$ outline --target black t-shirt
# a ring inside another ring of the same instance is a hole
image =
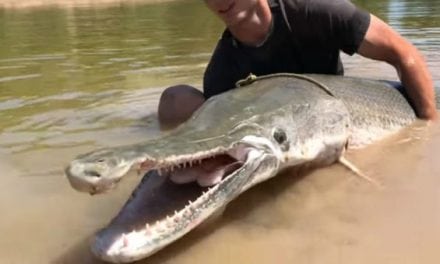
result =
[[[207,98],[234,88],[237,81],[246,77],[251,73],[260,75],[283,72],[302,73],[343,74],[343,68],[339,54],[340,50],[350,55],[354,54],[359,47],[369,26],[370,20],[369,13],[358,8],[347,0],[269,0],[273,17],[270,35],[260,47],[248,47],[235,40],[231,33],[226,29],[218,43],[204,74],[204,94]]]

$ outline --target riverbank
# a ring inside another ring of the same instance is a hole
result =
[[[42,7],[54,6],[59,7],[78,7],[101,6],[107,6],[125,4],[151,3],[175,1],[176,0],[23,0],[19,1],[13,0],[4,0],[0,2],[0,8],[5,9],[35,8]]]

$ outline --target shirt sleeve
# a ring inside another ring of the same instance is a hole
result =
[[[340,47],[344,52],[351,55],[355,53],[358,49],[364,39],[370,24],[370,13],[360,9],[355,6],[350,2],[346,1],[342,1],[341,5],[347,5],[347,8],[343,8],[338,15],[337,9],[334,15],[335,16],[333,27],[335,28],[336,34],[335,35],[340,37],[339,41]],[[341,11],[345,9],[347,11]]]
[[[324,43],[332,44],[336,46],[341,50],[350,55],[354,54],[358,49],[362,42],[368,29],[370,22],[370,13],[357,7],[348,0],[283,0],[287,3],[297,8],[297,13],[292,15],[289,19],[295,28],[295,15],[299,16],[301,21],[310,28],[308,28],[309,34],[320,34],[316,38]]]

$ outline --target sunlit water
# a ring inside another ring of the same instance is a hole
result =
[[[186,0],[156,4],[137,4],[100,7],[19,9],[15,10],[0,10],[0,198],[0,263],[95,263],[87,249],[87,240],[117,212],[139,178],[130,176],[117,191],[103,196],[91,197],[72,191],[61,170],[74,156],[94,148],[139,142],[160,135],[155,115],[159,95],[165,87],[179,83],[188,83],[200,87],[203,71],[222,29],[221,23],[207,11],[201,0]],[[338,166],[318,171],[301,178],[286,174],[253,189],[232,203],[217,222],[198,230],[151,258],[149,263],[432,263],[439,263],[440,223],[440,166],[436,160],[440,153],[440,129],[438,125],[428,127],[422,122],[394,138],[365,150],[350,154],[350,158],[367,173],[385,183],[386,190],[378,190],[359,180]],[[384,19],[417,46],[425,56],[437,87],[440,87],[440,1],[356,1],[362,6]],[[397,75],[390,66],[358,57],[343,56],[347,75],[377,78],[396,79]]]

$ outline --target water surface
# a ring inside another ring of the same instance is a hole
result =
[[[32,9],[0,10],[0,168],[1,172],[0,207],[2,214],[0,221],[0,263],[99,263],[88,252],[87,240],[116,213],[140,178],[131,176],[114,192],[98,197],[91,197],[72,191],[61,170],[76,155],[95,148],[139,142],[160,135],[155,115],[159,94],[169,85],[187,83],[200,87],[203,71],[222,29],[221,23],[197,0],[184,0],[164,3],[65,8],[55,7]],[[208,226],[198,230],[149,259],[149,263],[336,263],[439,263],[440,255],[437,249],[440,242],[440,166],[436,159],[440,154],[440,127],[436,125],[428,127],[423,121],[393,138],[364,150],[349,154],[349,158],[369,175],[382,181],[387,188],[379,190],[359,180],[338,165],[300,177],[288,172],[249,191],[231,204],[220,219]],[[387,21],[419,48],[426,58],[436,84],[440,87],[440,2],[436,0],[407,0],[403,1],[355,1],[360,5]],[[398,79],[395,71],[388,65],[354,56],[343,56],[347,75],[374,78]]]

